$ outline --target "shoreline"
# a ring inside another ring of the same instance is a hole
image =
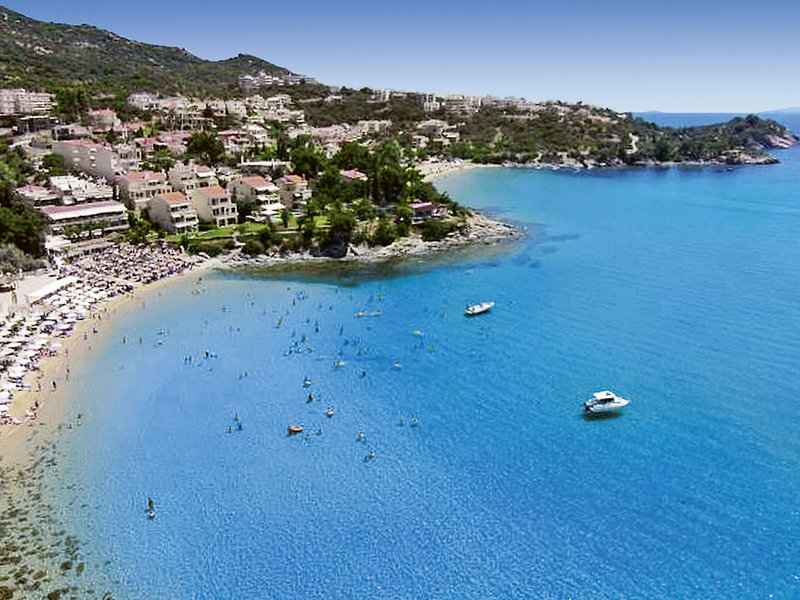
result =
[[[66,407],[64,400],[68,396],[70,360],[80,360],[85,352],[80,343],[103,333],[100,325],[105,319],[109,319],[134,301],[140,300],[170,284],[190,276],[204,273],[222,265],[220,259],[210,259],[187,270],[146,284],[136,286],[132,292],[116,296],[107,300],[90,311],[89,315],[77,324],[69,335],[57,339],[62,346],[57,354],[41,358],[38,370],[29,372],[27,378],[30,388],[15,392],[9,415],[21,420],[19,424],[0,424],[0,449],[4,458],[18,458],[26,437],[20,433],[34,424],[59,425],[57,416],[62,416]],[[43,385],[38,390],[36,384],[55,381],[59,387],[53,389]],[[43,400],[31,415],[37,400]]]
[[[417,170],[421,172],[424,180],[432,183],[445,178],[454,174],[470,170],[484,168],[501,168],[505,165],[499,164],[477,163],[467,160],[459,159],[453,160],[430,160],[416,165]]]
[[[115,317],[168,286],[190,277],[201,277],[219,265],[219,260],[211,259],[186,270],[134,288],[133,292],[115,296],[100,303],[65,337],[57,338],[61,345],[58,354],[41,358],[38,369],[25,376],[31,383],[30,389],[16,392],[10,409],[13,415],[23,415],[21,423],[0,426],[0,533],[4,542],[0,545],[0,597],[48,597],[48,593],[93,594],[100,599],[119,586],[109,575],[108,569],[97,562],[89,564],[81,551],[81,540],[64,519],[57,490],[51,488],[55,476],[58,481],[58,472],[64,438],[62,436],[80,425],[80,410],[77,417],[71,413],[79,399],[76,395],[81,385],[80,375],[94,356],[93,345],[101,349],[109,341]],[[76,376],[70,380],[70,365]],[[57,388],[51,387],[50,382],[57,382]]]
[[[438,241],[423,241],[419,235],[400,238],[387,246],[370,247],[365,244],[358,246],[349,245],[345,257],[331,257],[309,251],[282,253],[275,251],[270,254],[251,257],[244,256],[240,253],[230,253],[221,258],[221,264],[227,268],[250,267],[269,267],[294,263],[318,263],[328,261],[332,264],[372,264],[391,261],[408,257],[420,257],[434,255],[470,246],[488,246],[524,238],[528,234],[525,229],[510,223],[489,217],[478,211],[471,210],[468,219],[468,229],[464,232],[456,232]]]

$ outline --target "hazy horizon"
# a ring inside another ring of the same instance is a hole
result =
[[[447,2],[434,5],[413,0],[401,7],[376,5],[360,0],[342,6],[312,1],[300,11],[287,5],[265,6],[249,0],[229,0],[224,12],[183,0],[162,4],[154,0],[125,4],[78,0],[67,5],[50,0],[14,0],[3,3],[8,8],[37,20],[75,24],[89,24],[140,42],[185,48],[202,59],[217,60],[247,53],[331,85],[426,92],[523,97],[535,101],[552,100],[579,101],[627,112],[761,113],[800,105],[800,79],[794,58],[800,54],[800,39],[793,30],[800,17],[800,7],[780,1],[759,12],[741,0],[704,2],[702,7],[684,0],[662,5],[621,0],[610,6],[579,0],[568,5],[514,2],[500,10],[482,3]]]

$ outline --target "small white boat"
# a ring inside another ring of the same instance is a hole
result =
[[[617,411],[628,405],[629,401],[616,395],[612,391],[604,391],[593,393],[593,397],[584,403],[584,411],[596,414],[608,413]]]
[[[465,311],[465,316],[475,316],[490,311],[495,304],[495,302],[491,301],[487,301],[479,304],[468,306]]]

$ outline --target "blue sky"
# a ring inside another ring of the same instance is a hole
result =
[[[758,3],[737,0],[607,1],[572,0],[491,2],[410,0],[390,4],[379,0],[344,2],[309,0],[303,2],[144,0],[121,2],[114,0],[6,0],[4,6],[36,19],[76,24],[88,23],[143,42],[182,47],[204,59],[220,59],[247,52],[330,84],[425,91],[580,101],[626,111],[723,112],[753,112],[800,105],[800,1],[768,0]]]

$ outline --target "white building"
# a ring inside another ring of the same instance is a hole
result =
[[[177,163],[168,171],[169,181],[175,190],[187,193],[198,188],[220,185],[214,170],[207,166],[203,165]]]
[[[65,175],[63,176],[52,176],[50,179],[50,184],[53,190],[60,200],[60,204],[67,205],[85,204],[112,201],[114,196],[113,190],[110,186],[92,181],[72,175]]]
[[[21,187],[16,188],[15,192],[20,199],[33,208],[40,208],[44,206],[61,204],[60,196],[53,191],[42,186],[30,185],[26,185]]]
[[[72,206],[46,206],[41,209],[48,222],[50,231],[54,235],[62,234],[71,227],[80,229],[84,232],[81,237],[92,237],[125,230],[129,227],[126,208],[123,204],[111,201]]]
[[[164,173],[149,171],[135,171],[121,176],[118,180],[120,197],[129,209],[133,210],[137,214],[148,207],[148,203],[155,195],[171,192],[172,188]]]
[[[149,216],[152,221],[158,224],[168,232],[182,234],[197,231],[199,222],[197,212],[192,203],[182,192],[169,192],[156,195],[149,203]]]
[[[79,171],[110,180],[114,180],[120,175],[125,172],[138,169],[138,159],[135,147],[127,145],[120,145],[115,149],[105,143],[99,143],[81,139],[74,140],[52,141],[52,151],[64,158],[65,166],[70,169]]]
[[[279,189],[273,182],[262,176],[246,176],[234,181],[231,186],[236,200],[253,206],[254,210],[252,214],[253,220],[259,221],[270,220],[280,214],[284,208],[279,195]]]
[[[198,187],[188,192],[188,195],[200,219],[213,222],[217,228],[237,224],[238,211],[227,190],[218,185],[203,187]]]
[[[29,92],[24,89],[0,89],[0,116],[22,115],[35,114],[47,114],[53,109],[54,95],[47,93],[33,92]]]

